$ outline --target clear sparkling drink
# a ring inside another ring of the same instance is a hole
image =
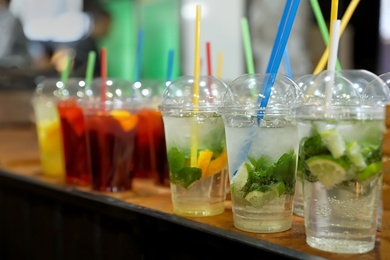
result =
[[[229,173],[233,215],[235,227],[244,231],[260,233],[269,233],[278,232],[290,229],[292,225],[292,210],[296,171],[298,147],[297,136],[297,130],[295,122],[281,116],[262,118],[259,124],[256,116],[248,117],[224,116],[225,123],[227,146],[229,153]]]
[[[341,253],[363,253],[374,249],[377,226],[377,212],[382,186],[382,143],[384,128],[383,120],[329,120],[323,119],[321,120],[298,120],[298,130],[301,134],[300,151],[299,155],[303,163],[303,169],[302,173],[305,217],[306,241],[311,246],[326,251]]]
[[[185,216],[210,216],[223,213],[225,209],[227,174],[227,156],[224,125],[221,116],[213,112],[192,112],[185,115],[166,115],[163,117],[165,130],[167,152],[170,174],[170,185],[172,196],[173,210],[175,214]]]

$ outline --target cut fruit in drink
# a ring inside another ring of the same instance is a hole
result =
[[[241,191],[245,186],[248,180],[248,172],[246,163],[244,162],[238,169],[232,180],[234,187],[235,190],[237,191]]]
[[[325,145],[329,150],[335,159],[337,159],[344,155],[346,150],[346,145],[344,140],[340,133],[335,129],[330,129],[324,131],[320,133],[322,139]]]
[[[126,132],[131,130],[137,125],[138,121],[138,116],[130,113],[130,112],[123,110],[114,110],[110,112],[110,115],[117,119],[121,126],[124,131]]]
[[[382,170],[382,162],[376,162],[369,165],[362,171],[358,173],[358,177],[360,181],[362,181],[366,180],[372,176],[373,176],[381,172]]]
[[[206,171],[203,177],[207,177],[217,173],[224,169],[226,166],[227,168],[227,154],[226,150],[222,152],[218,157],[211,161],[210,162]]]
[[[202,177],[205,177],[206,171],[209,166],[213,153],[212,151],[208,150],[203,150],[199,152],[198,162],[197,167],[201,169],[202,171]]]
[[[318,156],[310,158],[306,162],[309,169],[312,174],[317,177],[320,182],[328,189],[346,180],[347,175],[348,165],[343,161],[335,159],[330,156]]]
[[[263,192],[258,190],[255,190],[248,193],[245,197],[246,200],[250,202],[253,206],[260,208],[262,207],[269,202],[278,197],[279,197],[285,192],[286,188],[284,183],[283,182],[279,182],[272,185],[271,186],[269,190]]]
[[[364,156],[362,155],[360,146],[359,145],[356,141],[351,141],[353,142],[348,143],[346,149],[346,154],[353,164],[358,170],[361,170],[367,167]]]

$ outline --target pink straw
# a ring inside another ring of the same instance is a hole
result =
[[[102,82],[101,97],[101,101],[104,102],[106,101],[106,90],[107,72],[107,65],[106,52],[106,48],[103,47],[101,50],[100,54],[101,58],[101,78]]]

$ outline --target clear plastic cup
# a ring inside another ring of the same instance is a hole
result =
[[[337,253],[364,253],[373,249],[375,245],[378,209],[382,192],[382,144],[384,129],[385,104],[389,101],[390,93],[388,88],[380,78],[372,73],[364,70],[346,70],[342,71],[323,71],[312,78],[310,84],[306,84],[302,89],[304,96],[304,105],[298,108],[296,113],[300,140],[300,154],[303,165],[302,179],[303,185],[304,217],[306,241],[310,246],[320,250]]]
[[[217,78],[210,76],[200,76],[198,88],[194,82],[194,77],[184,76],[175,80],[165,89],[162,102],[158,109],[162,112],[170,174],[170,186],[174,213],[183,216],[211,216],[223,213],[225,209],[227,170],[227,155],[225,137],[225,131],[222,118],[217,109],[221,104],[222,96],[227,90],[226,84]]]
[[[295,190],[298,149],[298,140],[297,127],[293,110],[299,103],[301,96],[298,86],[289,78],[281,74],[248,74],[238,77],[229,84],[229,90],[224,97],[221,111],[225,126],[228,155],[230,185],[234,226],[239,229],[250,232],[259,233],[273,233],[287,230],[292,227],[293,201]],[[264,107],[262,103],[267,89],[270,91],[268,103]]]
[[[110,192],[115,192],[129,190],[132,188],[132,181],[134,177],[134,159],[139,118],[138,117],[140,106],[140,93],[133,87],[132,83],[121,79],[108,79],[104,81],[99,78],[97,78],[92,81],[90,88],[86,92],[86,98],[81,102],[85,118],[88,148],[91,166],[92,180],[92,189],[97,191]]]
[[[64,178],[65,174],[65,167],[62,136],[61,123],[57,108],[57,102],[61,99],[62,95],[61,91],[64,87],[64,83],[57,78],[45,78],[38,83],[32,98],[32,104],[34,111],[34,118],[36,126],[38,140],[40,151],[40,158],[42,171],[42,175],[51,177]]]

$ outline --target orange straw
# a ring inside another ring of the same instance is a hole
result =
[[[360,1],[361,0],[352,0],[342,18],[340,28],[339,38],[341,37],[348,23],[352,16],[352,15]],[[323,70],[324,69],[329,57],[330,50],[330,46],[328,45],[322,56],[313,73],[313,74],[317,74]]]
[[[193,97],[193,104],[195,108],[199,105],[199,97],[200,67],[200,29],[201,21],[200,23],[201,10],[201,6],[197,4],[196,9],[196,16],[195,39],[195,43],[194,66],[194,75],[193,92],[194,90]],[[197,167],[197,150],[198,146],[197,139],[197,126],[195,123],[192,128],[191,139],[191,156],[190,161],[191,167]]]
[[[106,48],[103,47],[101,50],[100,54],[101,60],[101,78],[102,82],[101,97],[101,101],[104,102],[106,101],[106,90],[107,72],[107,67],[106,52]]]

